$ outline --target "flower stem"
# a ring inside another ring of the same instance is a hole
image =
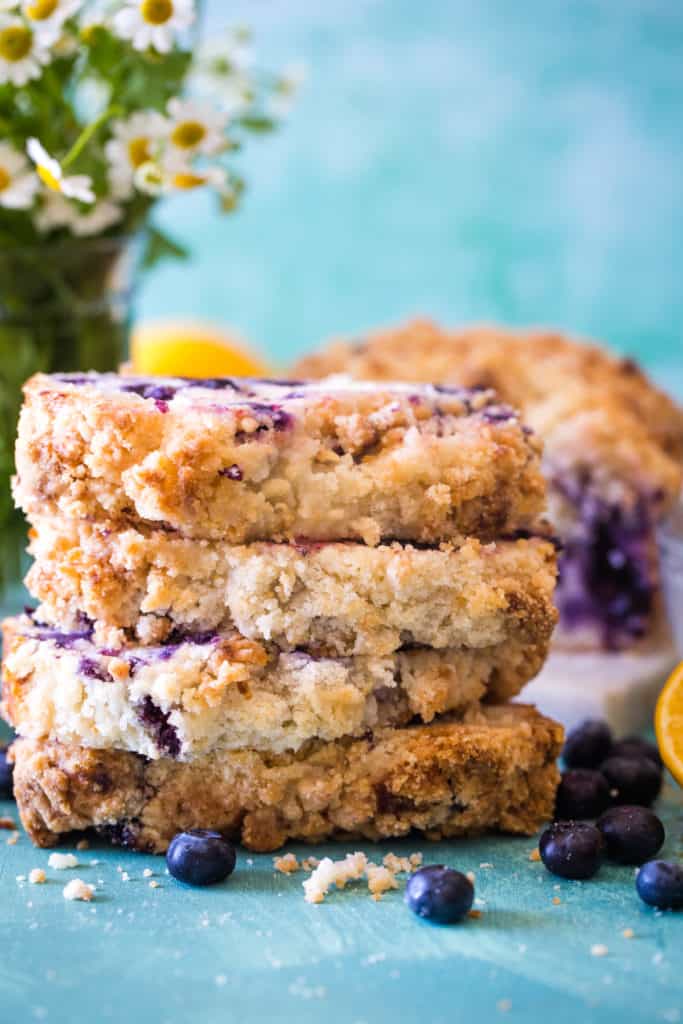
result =
[[[95,134],[104,123],[112,117],[123,112],[121,107],[117,105],[109,105],[95,120],[85,127],[61,162],[62,169],[66,169],[78,158],[83,150]]]

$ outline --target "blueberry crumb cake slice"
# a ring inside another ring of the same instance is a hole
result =
[[[683,453],[683,409],[654,385],[632,360],[615,356],[598,346],[580,343],[548,331],[515,332],[490,326],[448,332],[427,321],[417,321],[354,341],[338,341],[303,359],[295,370],[312,378],[343,374],[357,379],[435,381],[452,386],[494,387],[502,400],[517,408],[544,440],[544,471],[548,483],[550,515],[563,543],[557,598],[561,618],[557,641],[570,645],[620,649],[657,636],[662,619],[655,528],[672,507],[680,494]]]

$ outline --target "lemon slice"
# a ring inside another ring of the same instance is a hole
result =
[[[672,673],[666,683],[658,699],[655,715],[655,727],[660,753],[667,767],[679,784],[683,785],[683,661]]]
[[[216,328],[196,322],[164,322],[139,325],[134,331],[131,343],[132,372],[140,375],[181,376],[197,378],[223,376],[263,376],[269,374],[269,369],[264,362],[239,341]]]

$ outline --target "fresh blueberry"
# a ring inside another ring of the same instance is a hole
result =
[[[647,808],[635,805],[623,805],[608,810],[596,821],[596,826],[602,834],[607,856],[610,860],[623,864],[640,865],[655,856],[662,847],[665,837],[665,831],[661,821],[652,811]]]
[[[7,760],[7,750],[4,748],[0,750],[0,798],[9,799],[13,799],[13,765]]]
[[[420,869],[410,876],[406,885],[405,898],[406,903],[415,914],[428,920],[444,924],[453,923],[462,919],[471,909],[474,897],[474,888],[469,879],[460,872],[441,865],[430,865]]]
[[[167,864],[170,874],[180,881],[191,885],[202,886],[214,884],[222,881],[230,875],[234,869],[236,861],[236,854],[234,846],[218,832],[204,829],[196,829],[178,833],[171,842],[166,855]]]
[[[563,773],[556,797],[556,817],[562,820],[596,818],[610,805],[609,787],[605,778],[600,772],[589,769],[573,769]]]
[[[655,744],[643,738],[636,736],[630,736],[615,742],[613,745],[609,756],[640,757],[645,757],[652,761],[661,769],[663,764],[658,748]]]
[[[563,757],[567,768],[596,768],[609,756],[613,742],[611,732],[606,722],[599,720],[586,720],[568,732],[563,751]]]
[[[601,766],[600,770],[607,779],[612,799],[615,804],[630,804],[649,807],[659,795],[662,780],[660,771],[652,761],[644,757],[631,757],[615,756],[607,759]]]
[[[584,822],[560,821],[552,824],[541,836],[539,846],[541,858],[546,868],[552,873],[561,877],[571,879],[586,879],[591,877],[598,871],[602,858],[602,835],[594,826]]]
[[[661,909],[683,909],[683,865],[661,860],[654,860],[648,862],[641,867],[636,877],[636,888],[639,896],[646,903]]]

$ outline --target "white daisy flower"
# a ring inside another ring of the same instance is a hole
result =
[[[162,114],[155,111],[139,111],[125,120],[117,120],[112,123],[113,137],[105,144],[105,151],[109,164],[109,177],[112,194],[116,199],[129,199],[134,190],[135,176],[138,169],[145,164],[155,161],[159,154],[163,140],[168,135],[168,123]]]
[[[167,109],[170,121],[168,141],[172,149],[178,157],[183,158],[196,154],[213,155],[222,151],[228,146],[225,132],[229,117],[227,113],[213,109],[197,101],[174,98],[168,102]]]
[[[50,156],[38,140],[34,138],[30,138],[27,143],[27,153],[36,166],[38,175],[43,183],[52,191],[84,203],[91,203],[95,201],[95,195],[92,189],[92,179],[86,175],[76,175],[65,177],[62,168],[57,160]]]
[[[297,94],[304,84],[307,77],[307,67],[299,62],[286,67],[276,82],[274,92],[269,98],[267,104],[267,111],[272,117],[279,118],[285,117],[290,113]]]
[[[200,44],[191,75],[192,86],[198,93],[214,96],[219,92],[222,107],[233,116],[245,111],[252,103],[255,95],[254,86],[249,74],[254,58],[250,31],[246,29],[237,29],[227,35],[212,38]]]
[[[23,0],[22,9],[37,37],[47,43],[55,41],[60,35],[64,22],[75,14],[83,5],[84,0]]]
[[[153,160],[148,160],[136,168],[134,175],[134,183],[136,188],[140,191],[148,195],[155,196],[161,195],[164,191],[166,187],[166,181],[163,169],[160,164]]]
[[[216,166],[207,168],[195,169],[189,167],[172,170],[169,174],[167,180],[167,187],[172,191],[186,191],[206,186],[210,186],[220,190],[225,186],[227,179],[227,173],[223,168]]]
[[[177,35],[190,27],[195,19],[194,0],[124,0],[124,7],[114,15],[113,23],[114,31],[122,38],[131,40],[134,48],[143,51],[151,47],[160,53],[169,53],[173,47]]]
[[[7,12],[14,11],[18,8],[19,4],[19,0],[0,0],[0,12]]]
[[[24,155],[6,143],[0,141],[0,206],[11,209],[27,209],[32,205],[40,184],[37,175],[30,170],[30,166]]]
[[[70,224],[72,233],[79,237],[85,237],[103,233],[107,229],[120,221],[122,214],[121,207],[108,200],[102,200],[85,213],[79,213]]]
[[[25,21],[10,14],[0,14],[0,85],[9,82],[18,87],[24,86],[31,79],[39,78],[42,73],[42,66],[50,62],[50,54],[46,45]]]

